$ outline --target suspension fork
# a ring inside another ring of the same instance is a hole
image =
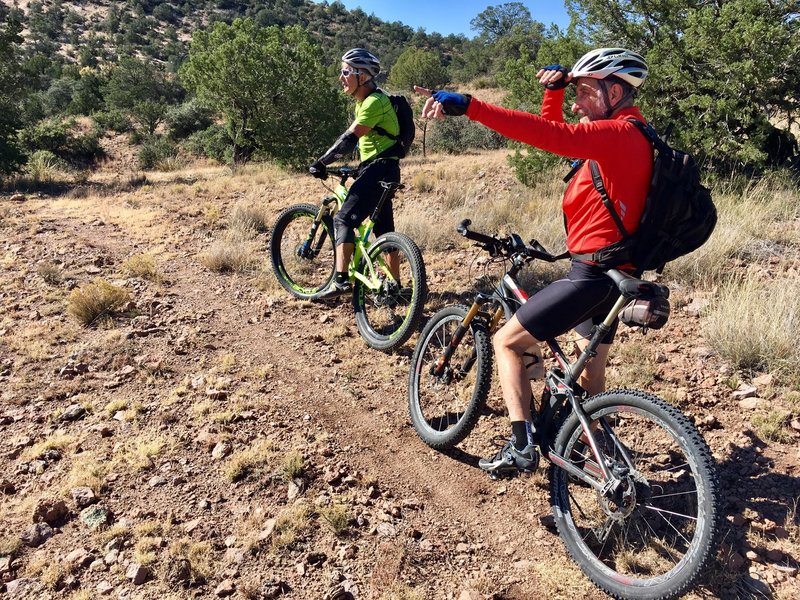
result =
[[[311,245],[323,220],[327,215],[332,213],[334,209],[330,208],[333,202],[335,208],[337,199],[334,195],[323,199],[322,204],[313,222],[308,235],[298,252],[298,255],[305,258],[309,258],[309,250],[311,250]],[[317,241],[312,254],[314,257],[318,254],[324,244],[325,238],[324,231]]]
[[[441,376],[444,371],[457,347],[458,347],[476,315],[480,312],[481,306],[491,298],[479,295],[472,304],[463,320],[459,324],[454,332],[450,342],[435,365],[431,370],[431,374],[435,376]],[[504,315],[501,305],[495,311],[490,322],[490,332]],[[464,364],[462,368],[463,372],[469,370],[477,358],[477,351],[474,347],[470,357]]]

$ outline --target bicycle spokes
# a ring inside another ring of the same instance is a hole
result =
[[[600,456],[616,481],[613,487],[606,486],[607,492],[602,494],[582,483],[570,485],[569,496],[573,517],[584,542],[591,552],[610,568],[621,574],[648,577],[673,569],[690,548],[698,518],[698,486],[691,465],[674,438],[668,431],[630,413],[616,415],[607,415],[600,426],[595,426],[593,433]],[[603,477],[595,458],[585,444],[577,440],[569,456],[572,463],[582,465],[583,471],[595,478]]]

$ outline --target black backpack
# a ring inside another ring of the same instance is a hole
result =
[[[378,88],[378,92],[386,95],[389,99],[394,110],[397,115],[399,126],[399,134],[395,136],[389,133],[384,129],[380,127],[373,127],[374,131],[396,141],[396,143],[393,147],[392,155],[396,155],[400,158],[404,158],[409,152],[415,137],[416,129],[413,117],[413,111],[408,101],[405,96],[398,94],[390,94]]]
[[[652,126],[633,119],[629,119],[647,138],[654,147],[653,172],[649,191],[637,231],[631,235],[626,231],[621,220],[607,194],[596,163],[590,160],[590,168],[594,185],[623,236],[622,240],[588,255],[572,255],[578,258],[587,258],[605,266],[615,266],[632,263],[639,272],[653,270],[661,273],[666,263],[697,249],[707,241],[716,226],[717,214],[709,190],[700,183],[699,168],[692,156],[669,146],[665,141],[672,126],[661,139]]]

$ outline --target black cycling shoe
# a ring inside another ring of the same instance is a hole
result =
[[[314,300],[326,300],[335,299],[345,295],[351,294],[353,289],[352,285],[348,280],[347,282],[341,283],[332,282],[330,286],[325,290],[321,292],[316,296],[315,295]]]
[[[513,474],[519,472],[529,472],[533,471],[537,468],[539,460],[539,455],[534,445],[528,445],[522,450],[517,450],[514,446],[512,442],[508,442],[494,457],[481,459],[478,466],[483,470],[494,476],[504,474]]]

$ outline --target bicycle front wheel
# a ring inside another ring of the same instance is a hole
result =
[[[388,233],[378,238],[368,250],[366,259],[359,265],[359,272],[375,285],[373,290],[356,277],[354,288],[354,307],[357,328],[369,347],[386,352],[396,349],[408,340],[419,325],[427,295],[426,274],[421,252],[413,241],[405,235],[397,233]]]
[[[408,387],[409,414],[415,431],[426,444],[436,449],[447,449],[462,441],[471,431],[478,420],[481,407],[485,405],[490,387],[492,371],[492,353],[487,330],[483,324],[474,320],[448,360],[443,362],[446,349],[450,348],[456,330],[467,314],[468,308],[462,305],[445,307],[431,317],[419,338],[412,358]],[[441,373],[435,374],[433,369],[439,365]]]
[[[335,262],[335,250],[332,219],[327,215],[319,223],[315,222],[320,207],[310,204],[298,204],[285,209],[279,216],[272,229],[269,248],[272,267],[281,286],[295,297],[302,299],[310,299],[328,286],[333,278]]]
[[[719,485],[716,464],[702,436],[681,412],[655,396],[634,390],[613,390],[589,399],[584,408],[589,416],[602,459],[621,480],[621,486],[603,495],[555,464],[551,467],[551,501],[558,531],[570,554],[583,571],[598,587],[615,598],[656,599],[672,598],[684,594],[694,583],[715,552],[720,515]],[[594,455],[582,440],[582,429],[574,412],[567,418],[556,437],[555,451],[596,479],[602,479],[601,471]]]

